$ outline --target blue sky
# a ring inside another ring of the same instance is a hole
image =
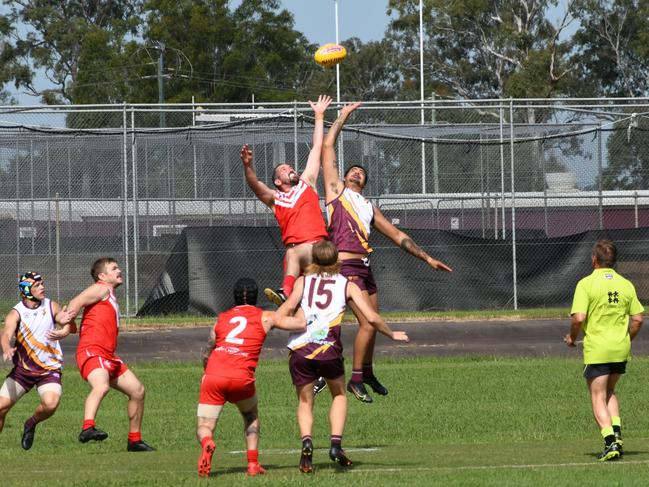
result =
[[[364,42],[382,39],[386,28],[390,20],[386,13],[388,0],[338,0],[339,38],[343,40],[354,36],[359,38]],[[310,41],[319,44],[323,44],[335,41],[335,13],[334,0],[281,0],[282,7],[294,14],[296,30],[303,32]]]

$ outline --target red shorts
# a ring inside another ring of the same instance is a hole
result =
[[[227,402],[234,403],[253,397],[256,393],[254,378],[231,378],[205,374],[202,378],[199,399],[199,404],[215,405],[222,406]]]
[[[81,375],[84,380],[87,380],[88,376],[93,370],[101,368],[107,371],[111,380],[113,380],[124,374],[129,369],[119,357],[115,356],[108,358],[99,356],[87,355],[84,353],[77,354],[77,365]]]

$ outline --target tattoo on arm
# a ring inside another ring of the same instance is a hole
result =
[[[414,256],[424,260],[426,259],[427,255],[412,239],[408,238],[404,238],[400,244],[400,248]]]
[[[207,346],[203,348],[202,353],[202,361],[204,369],[206,368],[208,360],[215,346],[215,341],[210,339],[211,340],[208,340]]]

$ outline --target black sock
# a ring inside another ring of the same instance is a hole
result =
[[[604,438],[605,442],[605,446],[607,447],[611,445],[611,444],[615,442],[615,435],[608,435]]]

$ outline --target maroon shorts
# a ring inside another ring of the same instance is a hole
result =
[[[357,285],[362,291],[367,291],[369,295],[377,293],[377,288],[371,268],[369,258],[363,259],[351,259],[343,260],[340,273],[350,281]]]
[[[332,380],[344,376],[344,361],[343,357],[326,360],[318,360],[308,359],[292,351],[289,360],[289,368],[293,384],[299,386],[315,382],[320,377]]]
[[[26,370],[19,366],[15,366],[6,377],[12,379],[23,388],[26,392],[30,391],[33,387],[39,387],[46,384],[52,383],[62,385],[61,376],[61,370],[53,371],[46,371],[44,370],[42,375],[37,375]]]

